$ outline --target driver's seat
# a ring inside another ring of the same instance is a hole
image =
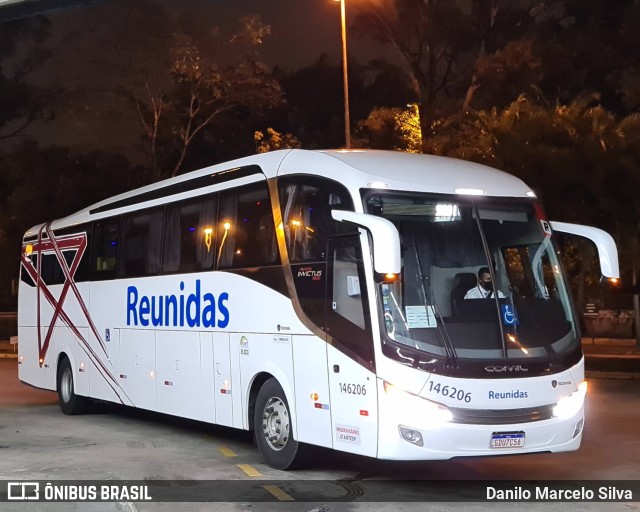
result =
[[[460,314],[458,303],[463,300],[466,293],[477,284],[477,279],[475,274],[467,272],[455,274],[454,281],[454,286],[451,292],[451,311],[454,316],[459,316]]]

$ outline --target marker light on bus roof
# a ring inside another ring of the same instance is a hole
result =
[[[486,191],[482,189],[470,188],[457,188],[453,191],[457,194],[462,195],[486,195]]]
[[[534,191],[529,191],[525,194],[529,197],[533,198],[537,198],[537,196]]]
[[[31,254],[33,253],[33,245],[31,244],[27,244],[25,248],[25,254],[27,257],[32,255]]]
[[[375,188],[390,189],[389,184],[383,182],[377,181],[373,182],[367,183],[367,186],[370,188]]]

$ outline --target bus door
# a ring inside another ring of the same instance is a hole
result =
[[[328,245],[328,272],[326,284],[326,311],[327,357],[331,404],[332,429],[334,449],[370,456],[377,456],[377,404],[374,347],[361,241],[368,244],[367,236],[349,235],[329,238]]]

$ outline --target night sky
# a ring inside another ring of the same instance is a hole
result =
[[[113,13],[111,0],[102,0],[44,12],[51,21],[50,36],[43,44],[53,55],[31,75],[29,80],[45,88],[59,87],[67,91],[61,94],[77,94],[75,110],[60,110],[52,103],[56,123],[35,122],[24,134],[34,137],[44,146],[56,144],[75,147],[82,150],[105,149],[123,150],[123,145],[138,128],[128,105],[111,92],[117,79],[118,71],[107,65],[96,68],[95,63],[101,60],[112,62],[118,59],[108,53],[108,48],[119,44],[117,33],[121,22]],[[242,16],[259,15],[263,22],[271,26],[271,33],[257,49],[260,59],[270,66],[279,66],[290,71],[310,64],[325,53],[332,63],[340,64],[341,57],[340,4],[334,0],[276,0],[269,2],[262,0],[147,0],[188,25],[192,20],[201,26],[219,26],[223,30],[233,30]],[[380,58],[398,62],[391,48],[356,35],[352,26],[348,37],[350,61],[365,63],[372,59]],[[347,3],[347,24],[355,18],[357,6]],[[103,97],[100,111],[95,113],[95,97],[85,99],[84,94],[92,94]],[[44,0],[39,5],[51,5]]]

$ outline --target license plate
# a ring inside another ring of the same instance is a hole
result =
[[[494,432],[491,437],[491,442],[490,447],[493,449],[498,449],[521,448],[525,446],[525,432]]]

